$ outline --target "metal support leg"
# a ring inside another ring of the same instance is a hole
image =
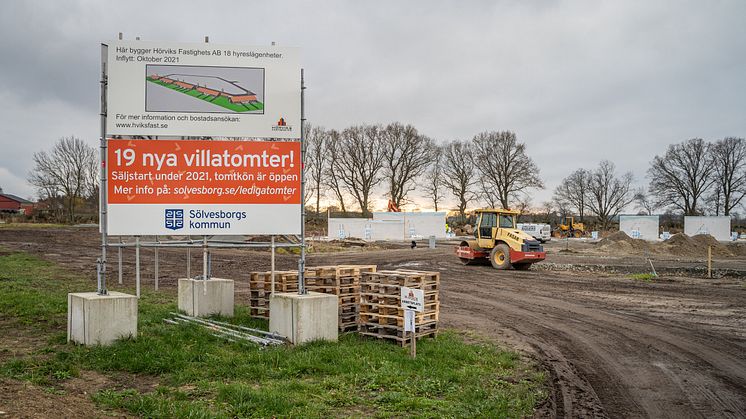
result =
[[[159,287],[159,249],[157,246],[154,250],[154,283],[155,291],[158,291]],[[158,238],[158,236],[155,236],[156,242],[159,243]]]
[[[189,280],[191,277],[191,248],[187,248],[187,252],[186,259],[187,257],[186,268],[186,276]]]
[[[123,284],[123,265],[122,246],[118,247],[118,284],[121,285]],[[122,244],[122,239],[120,235],[119,239],[119,243]]]
[[[275,242],[275,235],[271,236],[271,295],[274,295],[275,291],[275,271],[276,267],[275,262],[276,249]]]
[[[136,296],[140,299],[140,237],[136,235],[135,244],[136,244],[135,249],[135,261],[136,267],[135,265],[136,273]]]
[[[301,169],[301,228],[300,233],[301,245],[300,243],[301,256],[298,262],[298,293],[301,295],[307,294],[305,283],[306,242],[305,239],[305,233],[306,211],[303,202],[303,198],[305,195],[305,170]],[[305,113],[304,109],[305,97],[305,90],[304,69],[301,69],[301,125],[300,129],[301,157],[301,162],[305,162],[306,148],[306,143],[304,127],[305,123]]]
[[[203,278],[202,276],[203,282],[203,294],[207,296],[207,290],[208,270],[208,241],[207,236],[203,236]]]

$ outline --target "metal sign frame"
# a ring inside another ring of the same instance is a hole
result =
[[[298,263],[298,294],[306,294],[304,273],[306,253],[305,227],[306,211],[304,199],[305,193],[305,156],[306,152],[305,131],[305,88],[304,71],[301,67],[300,81],[301,121],[300,133],[301,159],[301,235],[299,243],[275,243],[275,235],[271,236],[271,242],[265,243],[261,242],[249,243],[214,240],[210,241],[206,235],[200,240],[193,240],[190,236],[185,240],[160,241],[157,237],[151,242],[140,242],[140,236],[135,236],[134,242],[124,242],[120,235],[118,243],[109,244],[108,229],[107,196],[108,185],[107,172],[107,113],[108,67],[108,45],[101,42],[100,111],[100,150],[99,221],[101,237],[101,256],[97,260],[97,294],[102,295],[108,294],[106,282],[107,264],[107,251],[110,246],[118,248],[119,283],[122,284],[122,248],[134,247],[136,251],[136,293],[140,297],[140,248],[155,248],[155,288],[158,289],[158,248],[187,248],[187,276],[191,276],[191,248],[203,248],[203,280],[208,280],[210,276],[210,248],[271,248],[272,275],[274,278],[275,251],[276,247],[300,247],[301,253]],[[209,37],[205,36],[205,43],[209,43]],[[121,32],[118,40],[122,39]]]

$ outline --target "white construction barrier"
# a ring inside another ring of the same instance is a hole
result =
[[[685,216],[684,223],[684,233],[689,236],[694,236],[700,234],[709,234],[719,241],[727,241],[730,239],[731,231],[731,221],[730,216]]]
[[[369,220],[368,226],[370,226],[371,232],[370,238],[366,239],[375,241],[382,240],[403,240],[405,237],[405,224],[403,221],[393,220],[377,220]]]
[[[446,238],[445,219],[446,221],[446,212],[424,212],[420,213],[390,212],[373,212],[373,219],[359,218],[328,218],[328,239],[358,238],[365,240],[404,240],[426,238],[433,236],[437,238]]]
[[[407,212],[398,214],[404,214],[405,230],[405,238],[426,238],[432,236],[439,238],[446,238],[446,230],[445,226],[446,220],[446,212]],[[374,219],[376,219],[376,213],[374,213]]]
[[[619,217],[620,231],[625,232],[629,237],[652,241],[657,240],[659,236],[659,216],[622,215]]]
[[[366,226],[369,224],[370,220],[362,218],[328,218],[328,237],[331,239],[337,239],[356,238],[365,239],[366,235]],[[368,228],[368,235],[371,233]]]

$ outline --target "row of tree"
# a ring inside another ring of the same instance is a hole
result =
[[[353,208],[368,216],[373,198],[381,191],[399,207],[411,202],[413,191],[430,199],[437,212],[448,198],[452,199],[463,220],[467,207],[478,205],[511,208],[527,211],[531,204],[531,190],[544,188],[538,167],[512,131],[483,131],[467,141],[456,140],[441,144],[418,132],[415,127],[396,122],[388,125],[356,125],[340,130],[329,130],[316,126],[306,126],[306,203],[320,212],[322,199],[332,199],[343,213]],[[730,215],[736,206],[746,201],[746,140],[739,138],[727,138],[710,143],[698,138],[669,146],[663,155],[654,157],[648,170],[649,188],[633,190],[633,175],[629,172],[618,174],[613,162],[603,161],[594,169],[577,169],[567,176],[554,191],[553,199],[540,205],[544,213],[577,214],[582,221],[591,214],[605,230],[618,214],[634,203],[648,214],[661,210],[674,210],[688,216],[706,213]],[[60,208],[68,222],[75,221],[77,207],[97,202],[99,163],[95,148],[74,137],[63,137],[49,150],[33,154],[34,168],[29,175],[29,182],[37,188],[40,199]]]
[[[642,213],[651,214],[659,210],[676,212],[686,215],[731,215],[733,211],[746,198],[746,139],[729,137],[711,143],[700,139],[691,139],[678,144],[669,145],[665,153],[654,157],[647,172],[649,183],[648,189],[642,188],[632,191],[631,186],[634,177],[629,172],[619,176],[614,175],[614,164],[604,160],[596,170],[578,169],[565,178],[554,192],[553,202],[561,213],[576,213],[582,221],[588,212],[595,216],[603,228],[607,228],[613,218],[635,201]]]
[[[430,199],[437,212],[449,192],[456,200],[461,217],[472,202],[482,201],[491,206],[509,207],[514,202],[529,203],[528,191],[533,188],[543,188],[538,167],[527,154],[525,144],[518,142],[515,134],[509,131],[480,133],[470,141],[453,141],[439,146],[429,137],[419,133],[415,127],[396,122],[388,125],[362,125],[352,126],[340,131],[307,126],[307,153],[306,168],[309,182],[307,199],[314,199],[316,211],[320,211],[320,203],[327,190],[343,212],[347,212],[351,198],[364,215],[369,215],[371,198],[377,186],[383,184],[388,198],[398,207],[410,202],[410,193],[417,189]]]

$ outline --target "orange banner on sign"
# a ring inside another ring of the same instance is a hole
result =
[[[108,203],[113,204],[301,204],[301,163],[300,143],[296,142],[177,140],[121,140],[109,139],[108,144],[107,162],[108,168]]]

